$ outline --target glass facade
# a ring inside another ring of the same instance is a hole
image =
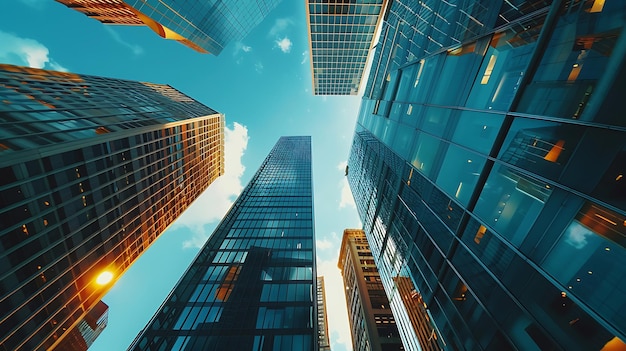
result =
[[[338,266],[340,268],[344,283],[348,314],[352,337],[353,351],[397,351],[404,350],[394,318],[384,289],[364,232],[358,229],[345,229],[340,250]],[[426,348],[424,350],[437,350]]]
[[[370,52],[373,46],[375,33],[388,0],[307,0],[306,4],[309,41],[309,52],[313,77],[313,91],[315,95],[357,95]]]
[[[224,170],[223,136],[224,116],[168,86],[6,65],[0,66],[0,350],[50,350],[80,322],[107,292],[111,284],[99,284],[96,278],[103,272],[109,272],[115,280]]]
[[[420,324],[427,327],[439,347],[451,350],[617,350],[626,348],[626,281],[623,266],[626,261],[626,187],[624,182],[626,139],[626,124],[621,116],[626,68],[626,4],[621,1],[393,1],[386,17],[359,115],[348,163],[348,178],[364,229],[406,349],[418,350]],[[418,315],[409,300],[420,302],[425,309]]]
[[[257,351],[318,350],[316,287],[311,156],[311,137],[281,137],[250,181],[156,314],[136,339],[130,350],[252,350]]]
[[[103,23],[110,24],[146,25],[163,38],[176,40],[200,52],[218,55],[229,42],[243,39],[251,30],[263,20],[271,10],[279,4],[281,0],[212,0],[208,1],[190,0],[55,0],[69,7]]]

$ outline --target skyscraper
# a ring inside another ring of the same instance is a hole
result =
[[[243,191],[155,315],[131,345],[130,350],[300,350],[304,351],[317,350],[316,290],[311,153],[311,137],[281,137]]]
[[[70,8],[80,12],[105,24],[134,25],[143,25],[147,26],[163,38],[175,40],[199,52],[219,55],[223,48],[230,42],[243,39],[254,27],[258,25],[281,0],[213,0],[209,1],[193,0],[55,0]]]
[[[358,120],[348,163],[348,178],[366,234],[406,348],[417,351],[420,331],[427,330],[442,348],[453,350],[607,350],[611,347],[624,348],[626,339],[626,251],[623,239],[626,235],[626,123],[622,116],[626,76],[626,3],[619,1],[458,1],[393,1],[381,31],[382,39],[375,56]],[[425,307],[421,315],[415,315],[417,304]]]
[[[330,351],[331,349],[329,337],[327,307],[325,290],[324,277],[320,275],[317,279],[317,311],[318,333],[318,339],[319,351]]]
[[[306,3],[309,50],[313,83],[313,91],[315,95],[356,95],[359,89],[370,52],[374,44],[374,36],[388,0],[307,0]]]
[[[0,66],[0,350],[46,350],[52,348],[89,313],[111,286],[105,278],[116,280],[152,242],[224,171],[223,148],[224,116],[168,86],[6,65]]]
[[[340,249],[338,266],[341,270],[345,288],[346,300],[348,308],[348,316],[350,324],[354,351],[397,351],[404,350],[392,312],[389,307],[389,303],[365,236],[364,231],[357,229],[345,229]],[[428,348],[424,350],[434,350]]]

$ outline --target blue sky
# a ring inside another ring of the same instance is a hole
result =
[[[169,84],[226,116],[226,174],[218,179],[140,258],[117,282],[103,299],[109,306],[109,325],[90,350],[97,351],[125,350],[158,308],[226,211],[281,135],[312,135],[318,272],[326,277],[331,342],[333,351],[351,350],[351,346],[342,283],[336,263],[343,229],[361,227],[344,175],[344,171],[361,97],[321,97],[312,95],[304,1],[285,0],[256,28],[242,42],[230,43],[219,56],[202,55],[176,42],[162,39],[145,27],[106,26],[51,0],[14,0],[5,2],[0,13],[0,62],[100,76]]]

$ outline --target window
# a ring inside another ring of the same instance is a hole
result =
[[[504,236],[512,243],[517,246],[521,244],[541,211],[545,203],[552,192],[551,186],[520,173],[503,165],[496,164],[493,169],[482,191],[474,211],[486,224],[495,229]]]

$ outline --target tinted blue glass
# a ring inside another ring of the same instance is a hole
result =
[[[588,203],[566,228],[554,246],[542,262],[541,266],[566,287],[568,292],[582,299],[595,309],[601,311],[606,318],[619,325],[626,323],[626,317],[621,313],[626,307],[626,273],[623,268],[626,263],[626,243],[623,239],[626,233],[624,226],[626,217],[616,213],[596,204]]]
[[[438,151],[442,141],[426,134],[418,133],[416,136],[416,140],[414,149],[409,159],[414,167],[423,173],[428,177],[430,176],[433,165],[434,165],[435,157]]]
[[[545,202],[552,192],[552,188],[548,185],[497,163],[491,172],[486,184],[481,193],[474,212],[478,216],[488,225],[496,230],[517,246],[521,244],[541,211]]]
[[[173,326],[157,322],[147,327],[132,349],[143,350],[142,340],[150,340],[149,345],[164,347],[175,339],[179,330],[189,337],[186,342],[195,349],[212,350],[234,349],[241,350],[260,349],[259,339],[253,336],[264,336],[270,345],[293,345],[293,338],[289,341],[273,339],[275,333],[264,331],[280,329],[290,334],[309,331],[311,339],[296,338],[296,343],[312,342],[314,329],[310,316],[317,301],[313,299],[314,283],[313,234],[310,137],[285,137],[281,138],[224,219],[207,242],[196,259],[157,314],[156,320],[176,320]],[[300,345],[304,349],[311,349],[312,345]],[[233,333],[238,338],[230,338]]]
[[[489,154],[504,118],[502,115],[489,114],[471,111],[461,111],[458,117],[458,119],[452,139],[452,141],[487,155]]]
[[[455,198],[462,204],[466,204],[472,194],[481,171],[485,163],[484,158],[470,152],[457,147],[453,145],[449,145],[437,178],[436,183],[449,195]]]

